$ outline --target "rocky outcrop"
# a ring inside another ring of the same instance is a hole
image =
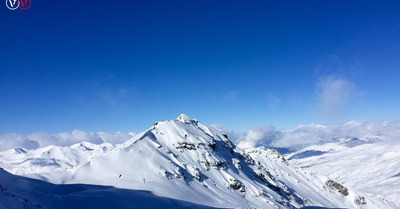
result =
[[[357,196],[354,200],[354,203],[358,205],[366,205],[367,204],[364,197],[360,196],[358,198]]]
[[[325,183],[327,186],[333,190],[335,190],[341,194],[345,196],[348,196],[349,194],[348,189],[339,183],[336,182],[332,180],[327,180]]]

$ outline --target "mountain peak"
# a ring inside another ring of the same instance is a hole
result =
[[[194,123],[192,122],[196,123],[199,122],[196,119],[192,118],[189,116],[185,114],[180,114],[180,115],[176,117],[176,121],[179,121],[185,123]]]

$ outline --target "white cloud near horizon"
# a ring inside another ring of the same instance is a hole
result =
[[[322,144],[332,142],[337,139],[346,138],[346,139],[353,138],[358,138],[364,140],[396,140],[400,142],[400,122],[369,122],[352,121],[339,125],[335,125],[329,126],[317,124],[299,125],[297,128],[289,130],[278,130],[274,127],[268,126],[258,126],[250,129],[247,133],[237,134],[234,131],[230,130],[231,134],[233,134],[236,141],[234,141],[238,147],[245,148],[250,148],[262,146],[273,148],[286,148],[296,150],[312,145]],[[230,132],[224,127],[226,133]],[[221,126],[215,128],[221,129]]]
[[[280,139],[272,142],[270,146],[277,147],[281,147],[299,149],[316,144],[322,144],[335,141],[336,139],[345,138],[345,139],[356,138],[367,141],[374,140],[400,140],[400,123],[392,122],[369,122],[352,121],[339,125],[328,126],[317,124],[301,125],[294,129],[286,131]]]
[[[251,128],[246,135],[245,140],[239,141],[238,146],[244,148],[249,148],[261,146],[267,146],[271,144],[273,142],[277,140],[281,137],[282,137],[283,132],[278,130],[276,130],[276,128],[272,126],[259,126]]]
[[[136,133],[130,133],[116,132],[112,133],[102,132],[93,133],[80,130],[74,130],[71,132],[64,132],[57,134],[49,134],[44,132],[40,132],[34,133],[27,135],[22,135],[14,133],[8,133],[0,135],[0,151],[4,151],[10,149],[18,147],[21,148],[32,149],[36,149],[40,147],[45,147],[51,145],[68,146],[85,141],[97,144],[105,143],[118,144],[122,143],[132,138]]]
[[[3,151],[14,148],[19,147],[30,149],[35,149],[40,147],[39,143],[36,141],[31,140],[26,137],[25,136],[14,133],[6,133],[1,135],[0,136],[0,151]]]
[[[227,134],[229,139],[239,147],[244,148],[250,148],[262,146],[273,148],[288,148],[293,150],[297,150],[311,145],[322,144],[341,138],[357,138],[365,140],[388,139],[400,142],[400,122],[369,122],[351,121],[340,125],[333,125],[329,126],[317,124],[299,125],[297,128],[289,130],[279,130],[272,126],[257,126],[252,128],[246,132],[235,131],[222,125],[211,125],[226,134]],[[51,145],[67,146],[85,141],[97,144],[105,143],[118,144],[122,143],[130,139],[137,134],[118,132],[113,133],[101,132],[93,133],[80,130],[75,130],[56,134],[50,134],[43,132],[34,133],[27,135],[22,135],[14,133],[8,133],[0,135],[0,151],[4,151],[10,149],[18,147],[30,149],[34,149]]]

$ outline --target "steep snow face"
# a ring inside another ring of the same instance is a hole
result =
[[[180,115],[174,120],[154,123],[154,126],[118,147],[109,153],[92,160],[73,172],[72,176],[61,179],[66,183],[86,183],[100,185],[110,185],[120,188],[151,191],[158,196],[172,198],[215,207],[236,208],[242,207],[263,208],[297,208],[312,205],[331,207],[361,207],[353,201],[361,195],[358,193],[351,191],[345,196],[327,187],[324,183],[327,179],[314,176],[292,166],[277,151],[261,148],[244,151],[235,147],[224,134],[185,115]],[[363,208],[390,208],[389,203],[377,201],[369,197],[365,197],[367,204]],[[49,180],[59,184],[60,178],[48,176]]]
[[[88,162],[92,159],[114,149],[113,144],[106,143],[98,145],[87,142],[82,142],[77,144],[66,147],[55,146],[53,145],[35,150],[29,150],[21,148],[16,148],[2,152],[0,152],[0,166],[11,173],[21,175],[47,173],[62,171],[80,166]]]
[[[321,145],[311,146],[287,156],[293,164],[301,167],[310,172],[320,175],[327,176],[328,178],[340,183],[349,188],[368,194],[368,196],[384,200],[389,200],[395,204],[395,208],[400,208],[400,173],[398,168],[400,168],[400,146],[396,140],[388,140],[382,139],[382,141],[367,142],[364,140],[351,139],[349,140],[343,140],[339,143],[332,143]]]

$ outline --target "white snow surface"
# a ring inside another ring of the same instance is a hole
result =
[[[119,189],[114,187],[82,184],[64,184],[58,185],[42,181],[27,178],[10,174],[2,169],[0,169],[0,208],[3,209],[62,209],[81,208],[90,209],[131,208],[138,208],[142,209],[153,208],[170,208],[174,209],[191,208],[197,209],[210,208],[206,206],[198,205],[188,202],[157,196],[148,191],[132,190]]]
[[[344,185],[349,188],[362,192],[370,196],[385,200],[389,200],[394,203],[395,208],[400,208],[400,145],[397,140],[391,139],[383,139],[371,142],[354,138],[352,139],[343,139],[338,143],[330,143],[322,145],[316,145],[308,147],[286,156],[294,164],[302,168],[315,174],[325,176]]]
[[[134,207],[143,208],[200,208],[204,207],[231,208],[298,208],[311,206],[347,208],[397,208],[393,203],[379,196],[371,195],[349,186],[345,196],[333,188],[326,185],[327,177],[316,175],[294,166],[276,151],[262,147],[243,150],[231,143],[227,136],[214,128],[203,124],[183,113],[174,120],[157,122],[150,128],[115,148],[109,145],[80,144],[67,147],[52,146],[35,150],[14,149],[1,153],[0,164],[6,171],[0,170],[0,184],[7,189],[0,192],[0,207],[13,208],[24,206],[51,208],[69,208],[77,206],[69,200],[85,202],[82,207],[89,208],[130,208]],[[5,171],[43,180],[36,180],[15,176]],[[361,196],[366,204],[358,205],[355,200],[360,199]],[[85,201],[93,201],[106,198],[92,205]],[[145,200],[150,200],[154,205],[148,205]],[[38,159],[44,160],[36,163]],[[9,182],[14,180],[16,184]],[[28,199],[29,205],[24,199]]]
[[[50,173],[68,170],[82,165],[88,162],[92,159],[114,149],[113,145],[109,143],[105,143],[97,145],[89,142],[83,142],[73,145],[64,147],[52,145],[34,150],[30,150],[22,148],[16,148],[6,151],[0,152],[0,167],[14,174],[22,175],[46,173]]]

